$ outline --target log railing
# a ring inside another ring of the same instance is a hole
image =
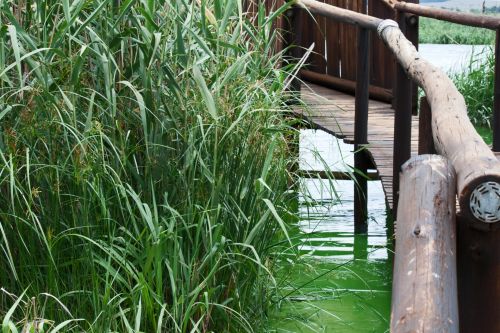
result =
[[[414,46],[405,36],[395,21],[385,20],[311,0],[294,0],[295,6],[332,20],[358,26],[358,47],[355,122],[355,145],[367,144],[369,82],[369,35],[375,31],[400,64],[398,76],[402,82],[411,80],[423,89],[426,95],[420,114],[420,141],[422,145],[421,154],[435,151],[443,157],[421,158],[404,166],[403,185],[399,188],[399,173],[402,164],[410,158],[410,134],[401,129],[410,128],[412,88],[410,84],[403,85],[398,81],[398,88],[395,93],[404,110],[397,109],[395,117],[394,155],[395,195],[398,190],[402,196],[398,215],[396,261],[392,320],[392,332],[416,332],[435,331],[457,332],[456,299],[457,271],[454,263],[457,244],[454,235],[454,207],[457,196],[460,206],[459,248],[458,259],[460,267],[472,267],[480,272],[459,270],[460,332],[477,332],[476,328],[480,327],[482,332],[500,332],[500,320],[498,303],[500,292],[500,163],[469,121],[464,98],[444,72],[422,59]],[[429,305],[424,301],[412,298],[413,306],[407,306],[405,289],[418,286],[421,290],[412,292],[432,295],[426,300],[433,303],[430,312],[424,308]],[[419,260],[421,265],[418,269],[423,275],[410,279],[413,270],[407,268],[414,264],[400,258],[406,254],[413,253],[414,260]],[[414,326],[401,325],[401,318],[411,318]],[[366,209],[366,202],[358,200],[356,209]],[[363,162],[355,160],[355,166],[364,171]],[[445,299],[434,294],[438,288]],[[427,253],[416,253],[420,249],[429,249]],[[365,230],[365,226],[357,225],[356,230]],[[473,292],[486,288],[488,292]],[[423,173],[411,170],[418,167]],[[440,276],[443,272],[448,273],[446,277]],[[424,175],[418,179],[414,177],[419,174]],[[417,326],[423,322],[432,324]],[[440,300],[448,303],[439,305]],[[412,237],[414,241],[404,241]],[[424,283],[423,278],[431,279]]]
[[[492,121],[493,135],[493,151],[500,152],[500,20],[496,17],[459,12],[423,6],[402,1],[384,0],[385,3],[399,13],[406,13],[417,17],[421,16],[449,22],[469,26],[493,30],[496,32],[496,39],[494,51],[495,55],[495,67],[494,90],[493,117]]]
[[[490,188],[495,183],[500,183],[500,164],[491,150],[484,142],[468,119],[466,105],[463,97],[445,73],[422,58],[411,42],[409,42],[399,28],[397,23],[391,20],[385,20],[318,2],[314,0],[295,0],[296,5],[304,8],[314,14],[318,14],[341,22],[355,25],[359,27],[360,33],[365,30],[376,31],[378,36],[394,54],[407,75],[425,91],[432,113],[432,133],[437,152],[450,160],[457,174],[457,192],[462,213],[471,220],[490,226],[495,222],[500,221],[500,210],[493,212],[479,208],[500,207],[500,197],[492,195],[488,197],[479,194],[487,189],[494,190]],[[367,123],[368,114],[366,105],[368,100],[368,85],[358,86],[366,91],[356,90],[356,105],[363,106],[356,110],[356,117],[363,123]],[[366,126],[360,126],[355,136],[359,138],[358,144],[366,144]],[[366,58],[362,61],[358,60],[359,69],[358,77],[365,77],[367,73]],[[359,48],[366,50],[370,49],[366,38],[361,38]],[[395,135],[395,146],[403,145]],[[400,170],[401,163],[395,169]]]

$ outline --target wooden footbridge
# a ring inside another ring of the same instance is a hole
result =
[[[479,15],[459,13],[390,0],[295,0],[287,3],[280,1],[265,1],[270,11],[283,5],[288,7],[279,24],[284,36],[284,44],[277,46],[286,52],[285,62],[306,64],[290,81],[290,90],[303,104],[292,106],[294,114],[307,120],[312,127],[322,129],[354,145],[356,169],[366,173],[368,169],[376,169],[384,188],[388,205],[396,219],[396,250],[393,281],[391,332],[500,332],[500,163],[493,151],[500,151],[500,19]],[[419,15],[461,24],[495,30],[497,34],[496,57],[493,148],[487,146],[469,121],[465,101],[446,74],[420,57],[418,50],[418,23]],[[367,232],[367,177],[356,176],[355,197],[355,232]],[[417,101],[417,85],[426,96]],[[246,7],[252,13],[251,0]]]
[[[301,98],[308,108],[298,107],[294,109],[295,113],[309,121],[311,125],[344,140],[347,144],[355,144],[354,118],[355,112],[355,100],[354,96],[309,82],[303,82],[301,89]],[[360,146],[366,151],[361,152],[367,160],[367,168],[377,170],[378,177],[382,183],[389,208],[393,210],[393,171],[394,129],[394,108],[388,103],[370,99],[368,106],[367,143]],[[415,156],[418,152],[418,116],[412,116],[412,127],[411,154]],[[364,218],[357,225],[361,224],[361,230],[367,226]]]

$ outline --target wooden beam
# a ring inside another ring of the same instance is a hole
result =
[[[412,113],[412,82],[406,72],[404,67],[400,64],[396,64],[395,81],[396,85],[394,89],[396,95],[394,109],[395,109],[394,126],[393,163],[393,194],[394,198],[393,205],[393,211],[397,220],[397,210],[399,190],[399,177],[402,165],[411,157],[411,135]],[[406,18],[404,13],[400,13],[398,19],[400,27],[404,32],[406,29]]]
[[[321,179],[342,180],[352,180],[357,176],[352,172],[335,171],[317,170],[297,170],[298,176],[304,178],[317,178]],[[378,180],[380,179],[377,171],[372,171],[368,170],[366,174],[362,175],[365,179],[370,181],[374,180]]]
[[[459,326],[456,265],[455,195],[456,177],[452,166],[445,158],[435,155],[420,155],[409,160],[403,167],[396,228],[396,244],[393,283],[391,322],[391,333],[412,332],[416,333],[433,332],[442,332],[457,333]]]
[[[365,28],[358,28],[358,35],[357,61],[356,74],[355,112],[354,133],[354,137],[355,141],[354,148],[355,153],[354,158],[354,168],[364,175],[367,171],[368,163],[366,155],[362,152],[361,148],[368,143],[368,118],[370,69],[369,65],[370,41],[370,31]],[[358,174],[354,186],[354,215],[355,233],[367,233],[368,229],[368,207],[367,202],[368,198],[367,183],[366,178]],[[362,1],[366,5],[366,0]]]
[[[355,94],[356,88],[356,82],[351,80],[343,79],[335,77],[330,75],[324,74],[320,74],[312,71],[306,70],[300,70],[300,76],[303,80],[307,81],[339,90],[339,91],[351,94]],[[381,101],[386,102],[392,103],[393,95],[391,90],[371,85],[370,85],[368,89],[370,98]]]
[[[420,100],[419,125],[419,134],[418,153],[419,155],[428,154],[436,154],[432,133],[432,115],[431,110],[426,98],[422,97]]]
[[[385,0],[385,2],[395,9],[400,11],[417,15],[450,22],[465,25],[495,30],[500,28],[500,19],[496,17],[484,15],[479,15],[462,12],[459,12],[431,7],[424,6],[417,4],[400,1]]]
[[[370,16],[353,11],[341,8],[327,4],[314,0],[294,0],[295,5],[299,6],[312,13],[316,14],[345,23],[355,25],[375,31],[380,23],[382,22],[382,19]]]

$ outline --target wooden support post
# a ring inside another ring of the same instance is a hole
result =
[[[500,151],[500,29],[496,31],[495,56],[495,67],[494,90],[494,94],[493,117],[492,123],[493,135],[493,151],[497,152]]]
[[[391,333],[412,332],[416,333],[433,332],[442,332],[457,333],[459,325],[456,265],[456,236],[455,227],[456,187],[456,177],[452,166],[447,159],[437,155],[421,155],[413,158],[403,165],[396,229],[396,245],[394,269],[391,320]]]
[[[367,173],[368,162],[362,146],[368,143],[368,114],[369,92],[369,31],[365,28],[359,28],[358,33],[358,46],[356,78],[355,107],[355,129],[354,133],[355,139],[355,146],[354,167],[363,174]],[[368,229],[367,220],[367,179],[361,175],[357,174],[354,186],[354,211],[355,233],[366,233]]]
[[[353,248],[354,254],[354,259],[359,259],[364,260],[368,259],[368,234],[364,233],[366,234],[355,234],[354,237],[354,244]]]
[[[395,107],[394,128],[393,168],[393,200],[394,206],[393,211],[397,213],[398,198],[399,184],[399,174],[401,170],[401,166],[411,157],[411,130],[412,108],[412,85],[410,80],[407,75],[406,70],[398,63],[396,67]],[[399,13],[398,21],[400,26],[403,31],[406,21],[404,13]],[[397,219],[397,214],[395,214],[395,218]]]
[[[432,115],[430,107],[425,96],[420,99],[419,125],[419,134],[418,153],[419,155],[428,154],[436,154],[432,132]]]
[[[457,226],[458,240],[458,272],[460,327],[460,333],[500,333],[500,228],[488,231],[477,230],[466,219],[459,217]]]
[[[411,15],[405,14],[405,22],[406,30],[405,35],[407,38],[415,47],[418,51],[419,39],[419,17],[415,15]],[[411,97],[412,103],[412,114],[417,116],[418,112],[418,85],[411,81],[411,89],[412,93]],[[414,0],[409,1],[413,2]]]
[[[301,22],[300,8],[293,7],[286,12],[286,16],[284,22],[284,34],[283,47],[288,49],[286,53],[284,64],[286,66],[292,66],[294,64],[298,63],[302,55],[302,51],[300,47],[301,29],[296,27],[300,27]],[[292,77],[287,90],[290,94],[290,98],[286,101],[290,104],[296,104],[300,95],[301,84],[298,72],[296,77]],[[290,67],[289,70],[290,75],[293,75],[295,71]]]

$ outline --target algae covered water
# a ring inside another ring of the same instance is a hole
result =
[[[338,181],[304,178],[301,182],[299,205],[300,220],[297,224],[293,235],[295,250],[299,255],[298,261],[284,261],[279,263],[279,272],[281,296],[277,310],[273,313],[270,325],[270,332],[387,332],[389,327],[392,269],[391,230],[386,227],[392,223],[388,219],[383,191],[380,181],[372,181],[368,183],[369,199],[369,234],[354,235],[353,182],[344,180]],[[326,164],[331,169],[343,170],[352,162],[352,148],[338,141],[324,132],[307,130],[301,132],[301,169],[317,170],[324,169]]]

